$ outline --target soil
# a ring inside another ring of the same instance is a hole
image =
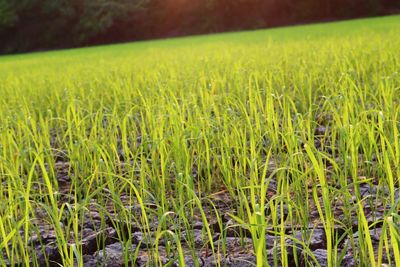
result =
[[[79,230],[82,237],[78,245],[72,238],[68,242],[69,247],[82,246],[84,266],[151,266],[155,264],[154,260],[151,256],[157,248],[159,252],[158,263],[167,264],[171,266],[179,266],[176,248],[170,245],[172,240],[161,239],[156,248],[154,236],[159,222],[153,220],[150,226],[151,235],[144,235],[145,230],[134,224],[129,224],[118,218],[118,214],[109,209],[109,216],[104,216],[94,203],[82,219],[82,226]],[[200,214],[189,215],[192,230],[184,231],[176,225],[169,230],[175,231],[180,230],[181,241],[185,255],[185,262],[187,266],[195,266],[195,262],[204,267],[211,266],[217,266],[217,262],[221,262],[223,266],[255,266],[256,260],[250,232],[245,228],[236,224],[227,213],[235,213],[230,196],[225,190],[213,195],[213,203],[222,216],[222,225],[215,219],[212,205],[204,207],[213,237],[213,245],[209,241]],[[315,265],[314,259],[322,266],[327,266],[327,258],[326,235],[316,207],[309,214],[309,225],[289,225],[284,229],[285,235],[283,241],[281,235],[273,234],[282,229],[267,229],[265,237],[268,257],[270,265],[282,265],[281,259],[285,259],[289,266],[304,266]],[[339,196],[332,201],[333,214],[342,224],[335,223],[334,234],[342,239],[338,249],[342,256],[342,266],[358,266],[354,259],[356,255],[362,254],[364,248],[359,248],[359,226],[355,209],[349,214],[344,212],[342,200]],[[29,244],[40,266],[45,266],[46,262],[50,262],[50,266],[58,266],[62,262],[60,253],[56,245],[56,233],[47,222],[46,213],[38,206],[34,220],[39,227],[37,233],[30,235]],[[375,253],[377,253],[382,232],[382,221],[390,209],[380,201],[382,195],[388,194],[386,189],[379,187],[378,183],[372,181],[367,183],[361,183],[359,190],[361,197],[365,199],[364,212],[371,228],[370,233]],[[71,180],[69,176],[69,163],[60,158],[56,165],[60,194],[60,203],[69,203],[74,206]],[[131,204],[129,198],[122,195],[125,208],[140,216],[140,207]],[[273,197],[276,191],[276,181],[272,180],[269,185],[268,197]],[[383,264],[394,263],[394,259],[387,256],[383,249]],[[117,233],[122,233],[127,236],[131,236],[131,243],[122,243],[127,238],[121,238]],[[125,259],[125,255],[137,255],[135,262]],[[280,250],[282,242],[286,243],[287,249],[282,255]],[[315,207],[312,196],[312,190],[310,190],[310,207]],[[279,218],[287,216],[287,208],[283,207],[283,214],[279,214]],[[399,200],[399,191],[396,187],[395,199]],[[349,188],[349,192],[354,195],[355,189]],[[212,246],[220,253],[213,254]],[[121,163],[121,168],[130,163]],[[192,255],[190,251],[196,251],[197,255]],[[322,133],[327,129],[317,129]],[[188,238],[194,242],[187,242]],[[319,200],[322,206],[321,196]],[[188,246],[194,246],[193,250]]]

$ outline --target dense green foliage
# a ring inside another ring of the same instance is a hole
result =
[[[0,37],[2,41],[1,48],[3,52],[24,51],[34,49],[75,46],[83,43],[92,37],[108,29],[114,22],[116,18],[122,18],[140,6],[141,1],[119,0],[108,1],[104,0],[26,0],[16,1],[0,0]]]
[[[222,232],[216,237],[223,245],[229,227],[235,227],[237,236],[243,236],[245,228],[251,240],[258,267],[269,264],[288,265],[286,256],[293,247],[286,245],[288,229],[321,227],[325,232],[328,266],[340,266],[346,253],[363,266],[382,266],[381,263],[400,264],[398,245],[399,229],[400,144],[399,139],[400,97],[400,16],[379,19],[200,37],[14,56],[0,57],[0,266],[9,261],[33,266],[39,254],[33,251],[31,237],[39,233],[41,223],[47,224],[47,230],[55,233],[54,245],[60,253],[59,264],[83,266],[81,230],[94,210],[101,215],[100,231],[107,221],[117,232],[116,239],[127,247],[134,242],[130,228],[121,224],[134,225],[146,237],[156,237],[147,247],[147,255],[160,265],[158,241],[163,239],[169,259],[183,263],[183,254],[190,253],[198,266],[196,255],[211,255],[217,260],[228,252],[224,246],[214,245],[214,231]],[[201,221],[205,247],[198,248],[190,234],[197,220]],[[67,188],[60,186],[59,160],[65,161],[70,181]],[[213,208],[222,192],[227,195],[228,211]],[[380,188],[372,198],[361,194],[359,189],[365,185]],[[369,231],[378,226],[383,228],[376,248]],[[274,249],[266,249],[266,233],[279,241]],[[128,267],[137,254],[125,252],[123,259]],[[294,239],[306,254],[310,252],[307,242]],[[366,216],[377,207],[381,213],[371,221]],[[228,228],[226,216],[234,221]],[[290,252],[300,258],[302,251]],[[106,242],[100,234],[97,243]],[[318,127],[325,127],[326,131],[318,132]]]
[[[316,20],[347,18],[381,14],[394,11],[400,7],[399,1],[381,0],[304,0],[300,1],[288,0],[240,0],[236,1],[226,0],[20,0],[16,1],[0,0],[0,53],[20,52],[34,50],[67,47],[74,47],[82,45],[117,42],[191,34],[246,29],[250,29]]]

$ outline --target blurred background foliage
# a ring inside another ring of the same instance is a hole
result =
[[[0,54],[83,46],[157,38],[227,31],[262,28],[283,25],[321,21],[325,21],[396,13],[400,12],[400,0],[242,0],[0,0]]]

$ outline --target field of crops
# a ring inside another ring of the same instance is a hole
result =
[[[0,266],[304,266],[400,266],[400,197],[400,16],[378,18],[250,32],[234,33],[22,55],[0,57]]]

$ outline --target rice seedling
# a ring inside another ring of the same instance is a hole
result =
[[[387,17],[259,31],[234,33],[12,56],[0,58],[0,266],[66,266],[370,266],[399,265],[399,226],[400,147],[399,143],[400,83],[400,16]]]

